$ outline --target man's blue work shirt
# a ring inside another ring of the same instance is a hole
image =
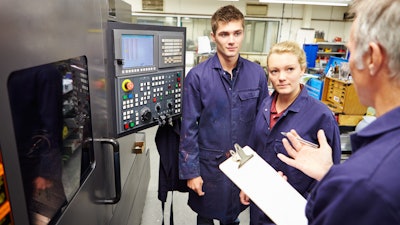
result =
[[[400,224],[400,178],[399,174],[400,168],[400,108],[396,108],[378,118],[366,127],[351,136],[351,141],[353,153],[350,158],[340,165],[334,165],[321,181],[316,185],[315,189],[311,194],[306,209],[306,214],[310,224],[340,225],[369,224]]]

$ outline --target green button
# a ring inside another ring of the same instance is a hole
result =
[[[130,122],[129,125],[131,128],[135,126],[135,123],[134,122]]]

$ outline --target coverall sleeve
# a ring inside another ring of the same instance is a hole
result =
[[[197,76],[196,72],[192,69],[185,78],[182,102],[183,111],[182,112],[182,123],[180,139],[179,156],[179,179],[188,179],[200,176],[199,152],[198,139],[198,130],[199,128],[198,123],[201,113],[202,106],[201,101],[199,76]]]
[[[393,207],[387,207],[393,204],[390,203],[391,199],[387,196],[383,196],[379,191],[376,191],[375,187],[365,180],[360,180],[342,179],[341,177],[331,178],[336,175],[330,175],[328,181],[318,187],[318,189],[309,200],[313,203],[312,211],[307,213],[311,225],[315,224],[334,225],[339,224],[343,225],[366,224],[400,224],[400,218],[398,212],[395,212]],[[385,218],[384,222],[381,218]]]
[[[327,127],[324,131],[328,141],[328,144],[331,146],[332,150],[332,155],[333,163],[335,164],[339,164],[341,159],[341,150],[340,135],[340,131],[337,122],[333,119],[331,120],[326,122],[327,126]]]

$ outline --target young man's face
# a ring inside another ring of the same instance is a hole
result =
[[[242,21],[238,20],[234,20],[227,23],[222,22],[218,22],[218,28],[215,33],[211,33],[212,39],[216,44],[217,48],[217,52],[220,56],[224,58],[228,58],[237,57],[239,53],[244,37],[244,33],[242,25]]]

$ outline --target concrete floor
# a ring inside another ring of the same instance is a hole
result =
[[[161,202],[158,198],[158,182],[159,160],[159,155],[154,140],[157,129],[157,126],[144,130],[146,137],[146,145],[150,150],[150,169],[151,175],[143,213],[141,225],[155,225],[162,224],[163,215],[162,213]],[[175,191],[176,192],[169,192],[165,206],[165,210],[164,214],[165,220],[165,225],[170,225],[169,221],[170,217],[170,207],[172,197],[173,199],[173,203],[174,225],[196,225],[196,213],[191,210],[187,205],[188,194]],[[248,209],[240,214],[239,218],[241,222],[241,225],[249,225],[249,214]],[[219,224],[217,221],[215,225]]]

